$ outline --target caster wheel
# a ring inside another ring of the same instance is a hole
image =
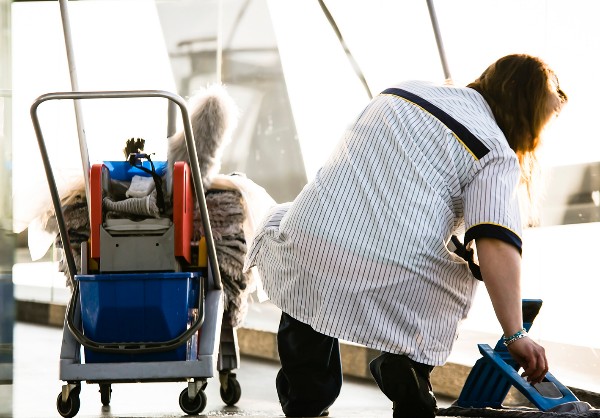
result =
[[[227,388],[225,389],[221,385],[220,391],[220,395],[223,401],[226,405],[231,406],[235,405],[239,400],[241,396],[241,387],[239,383],[236,378],[236,374],[230,373],[227,377]]]
[[[109,406],[110,404],[112,391],[111,384],[99,384],[99,390],[101,397],[101,401],[103,406]]]
[[[194,399],[190,399],[188,394],[188,390],[186,387],[180,394],[179,399],[179,403],[180,407],[186,414],[191,415],[196,415],[203,411],[207,404],[207,399],[206,395],[203,390],[200,390]]]
[[[57,403],[57,409],[59,413],[62,417],[68,418],[72,418],[78,413],[80,406],[79,392],[75,393],[72,391],[65,402],[63,402],[62,397],[62,392],[58,394],[56,405]]]

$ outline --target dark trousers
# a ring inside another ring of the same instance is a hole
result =
[[[282,311],[277,338],[281,367],[276,379],[276,387],[283,412],[288,416],[314,417],[319,416],[329,408],[337,398],[340,392],[342,384],[342,373],[340,353],[338,340],[320,333],[308,325],[296,320]]]

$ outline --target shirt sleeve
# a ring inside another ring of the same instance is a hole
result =
[[[268,236],[272,239],[277,240],[279,236],[279,229],[282,219],[288,211],[291,205],[291,201],[286,203],[274,205],[268,211],[262,220],[255,232],[255,234],[248,249],[243,269],[244,273],[256,265],[256,259],[264,243],[264,239]]]
[[[485,237],[499,239],[515,246],[521,254],[522,249],[521,228],[521,220],[518,197],[518,187],[520,179],[520,169],[518,161],[515,155],[502,155],[492,152],[487,160],[476,174],[474,178],[468,185],[463,196],[464,200],[465,228],[465,245],[475,239]]]

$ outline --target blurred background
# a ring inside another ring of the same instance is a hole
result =
[[[418,79],[440,82],[449,77],[462,86],[477,77],[491,62],[508,53],[526,53],[542,57],[555,70],[571,101],[548,130],[541,158],[546,180],[540,207],[540,225],[524,231],[524,297],[541,298],[545,303],[531,335],[562,353],[586,353],[585,357],[557,366],[570,383],[600,392],[600,334],[593,328],[600,279],[596,262],[600,247],[600,138],[595,124],[600,87],[596,81],[600,50],[599,3],[592,0],[569,2],[557,0],[447,0],[438,2],[383,0],[284,0],[82,0],[69,2],[74,55],[81,90],[164,89],[188,98],[197,90],[215,82],[223,82],[241,110],[240,123],[222,161],[222,173],[243,172],[279,202],[291,201],[314,175],[355,115],[380,91],[404,79]],[[0,1],[0,313],[0,397],[10,395],[14,300],[42,298],[53,303],[65,303],[68,297],[45,240],[31,235],[30,227],[40,212],[50,207],[48,189],[28,108],[43,93],[72,89],[58,1]],[[123,142],[130,137],[146,138],[148,150],[164,156],[167,127],[167,106],[152,99],[122,102],[83,103],[83,115],[91,161],[122,159]],[[40,118],[59,186],[62,191],[83,175],[72,103],[52,103],[40,109]],[[464,328],[497,336],[502,334],[483,289]],[[430,8],[434,5],[441,43],[437,43]],[[29,274],[32,263],[47,268],[47,274]],[[473,364],[458,351],[451,360]]]

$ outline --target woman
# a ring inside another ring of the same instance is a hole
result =
[[[342,379],[338,339],[355,342],[384,352],[369,365],[379,388],[394,402],[394,417],[418,418],[435,416],[436,404],[428,377],[432,368],[445,362],[456,338],[458,324],[468,313],[478,283],[466,262],[447,248],[452,236],[463,234],[466,249],[477,248],[480,271],[506,339],[510,353],[524,367],[524,376],[532,383],[541,381],[549,369],[543,349],[523,332],[520,287],[521,223],[517,190],[521,182],[531,191],[535,169],[535,155],[543,128],[567,101],[552,70],[541,59],[526,55],[508,55],[491,64],[478,79],[466,87],[438,86],[422,82],[407,82],[387,90],[371,101],[347,132],[325,165],[292,203],[275,206],[258,232],[248,255],[246,267],[257,266],[270,299],[283,310],[277,340],[282,364],[275,383],[285,416],[325,416],[341,390]]]

